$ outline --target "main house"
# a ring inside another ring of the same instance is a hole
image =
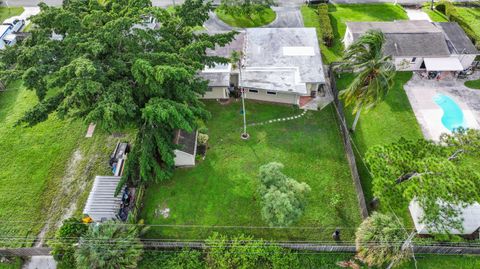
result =
[[[347,26],[345,36],[343,41],[346,48],[369,30],[379,30],[384,33],[386,39],[386,43],[384,47],[385,54],[392,56],[397,70],[408,71],[462,71],[468,69],[472,64],[475,58],[479,53],[468,37],[458,24],[454,22],[433,23],[428,21],[413,21],[375,22],[346,22]]]
[[[242,53],[240,68],[233,68],[231,64],[217,65],[203,70],[200,75],[209,81],[209,91],[202,97],[208,99],[217,99],[228,98],[231,91],[235,88],[239,87],[244,89],[246,98],[265,101],[290,104],[300,104],[300,97],[315,97],[325,83],[325,79],[321,55],[315,28],[251,28],[236,35],[235,39],[226,46],[217,48],[207,52],[211,55],[229,57],[234,50]]]

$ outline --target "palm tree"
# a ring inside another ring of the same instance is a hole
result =
[[[108,221],[103,223],[90,224],[89,228],[85,234],[80,240],[78,248],[75,254],[77,268],[107,268],[111,269],[122,268],[137,268],[137,263],[143,252],[142,245],[138,237],[139,231],[137,225],[125,225],[125,223],[114,221]]]
[[[383,46],[385,42],[385,37],[382,32],[375,30],[370,30],[347,48],[341,64],[336,68],[353,70],[355,74],[355,78],[348,87],[340,92],[340,96],[345,100],[347,106],[353,105],[353,113],[356,113],[355,119],[351,129],[354,132],[362,109],[369,110],[377,104],[381,102],[394,84],[395,68],[390,56],[383,55]]]

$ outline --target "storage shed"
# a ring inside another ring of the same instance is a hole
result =
[[[462,219],[463,230],[461,231],[452,228],[447,231],[451,234],[464,235],[470,235],[474,233],[479,230],[480,226],[480,204],[475,203],[462,209],[463,208],[458,207],[461,212],[460,218]],[[418,234],[422,234],[426,235],[428,234],[435,233],[435,231],[430,231],[427,224],[421,222],[424,215],[424,210],[420,206],[418,202],[412,201],[409,205],[409,210],[413,220],[416,229]]]
[[[195,166],[195,159],[197,147],[197,139],[198,133],[196,130],[190,133],[183,130],[176,130],[174,138],[174,142],[178,147],[178,149],[174,150],[175,158],[175,166]]]

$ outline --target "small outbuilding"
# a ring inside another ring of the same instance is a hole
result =
[[[475,203],[464,208],[456,207],[461,210],[461,215],[459,216],[462,221],[463,230],[459,230],[451,228],[447,232],[451,234],[462,235],[471,235],[479,231],[480,227],[480,203]],[[431,234],[436,232],[429,229],[429,225],[421,222],[424,216],[424,211],[417,201],[412,201],[409,205],[409,210],[418,234],[425,235]]]
[[[176,130],[174,137],[174,143],[179,148],[174,150],[175,158],[175,166],[180,167],[186,167],[195,165],[195,159],[197,147],[197,139],[198,133],[196,130],[192,132],[187,132],[183,130]]]

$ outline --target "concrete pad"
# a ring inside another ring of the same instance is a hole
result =
[[[424,12],[420,9],[405,9],[406,12],[409,19],[410,20],[424,20],[431,21],[430,17]]]

